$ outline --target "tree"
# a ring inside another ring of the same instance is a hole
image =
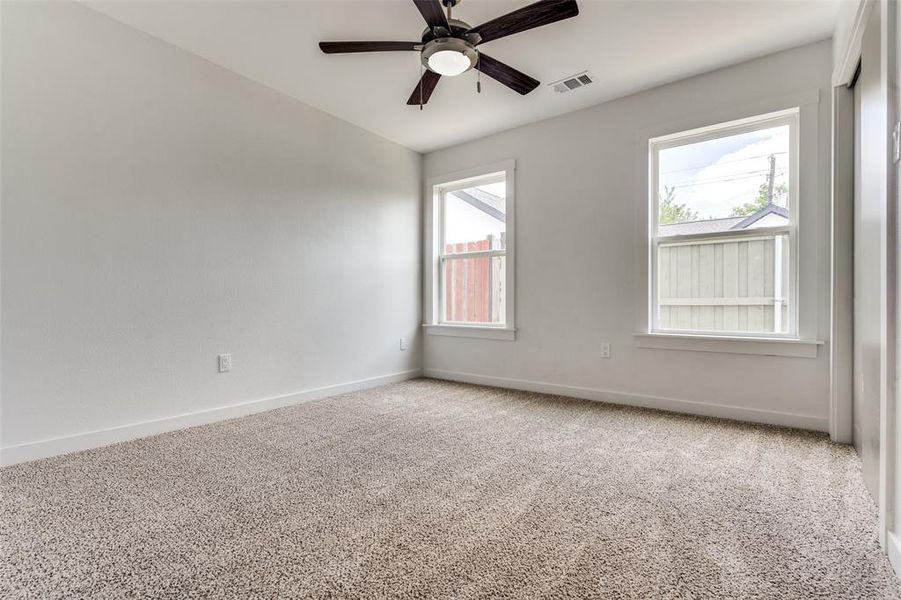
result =
[[[748,202],[734,208],[733,209],[731,216],[735,217],[740,216],[747,216],[753,214],[766,207],[770,204],[769,197],[769,186],[768,182],[764,182],[759,187],[757,196],[752,202]],[[784,182],[775,186],[773,190],[773,203],[776,204],[776,200],[784,197],[788,191],[787,185]]]
[[[665,187],[665,196],[659,201],[659,213],[658,222],[663,225],[690,221],[694,221],[698,219],[697,213],[689,208],[684,204],[675,203],[675,186],[671,187]]]

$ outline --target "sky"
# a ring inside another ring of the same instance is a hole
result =
[[[768,156],[774,153],[776,157],[775,184],[788,183],[789,149],[789,127],[786,125],[662,150],[659,154],[659,182],[661,195],[665,194],[664,186],[676,188],[675,197],[677,203],[684,204],[697,213],[699,219],[730,217],[734,207],[753,201],[758,193],[759,186],[766,181],[769,168]]]
[[[505,232],[505,224],[495,219],[486,213],[455,197],[453,193],[446,195],[445,206],[445,243],[456,243],[485,240],[489,234],[499,239],[501,232]],[[499,183],[476,186],[477,188],[505,199],[506,189],[505,181]]]
[[[505,198],[506,190],[506,182],[504,181],[495,183],[476,186],[482,190],[489,193],[502,198]]]

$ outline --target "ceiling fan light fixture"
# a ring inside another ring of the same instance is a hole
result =
[[[455,76],[461,74],[470,69],[473,65],[469,58],[464,54],[455,50],[441,50],[431,55],[428,59],[428,67],[433,71],[443,76]]]
[[[428,42],[422,50],[422,62],[430,70],[442,76],[454,76],[462,74],[475,66],[477,58],[477,53],[473,45],[466,41],[458,38],[440,38]]]

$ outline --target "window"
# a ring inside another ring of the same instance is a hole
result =
[[[431,185],[433,199],[432,208],[432,288],[433,298],[430,324],[438,327],[453,328],[458,332],[465,329],[497,329],[512,330],[512,231],[512,166],[503,165],[462,177],[444,178]]]
[[[728,335],[762,337],[797,337],[797,319],[798,113],[795,109],[650,140],[650,243],[651,279],[650,323],[652,332]]]

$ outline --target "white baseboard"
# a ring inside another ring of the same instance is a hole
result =
[[[790,427],[809,430],[828,432],[829,428],[828,418],[799,414],[733,406],[613,391],[551,383],[482,375],[470,373],[425,368],[422,372],[424,376],[433,378],[505,388],[558,395],[601,402],[662,410],[681,413]]]
[[[294,393],[146,421],[6,447],[0,449],[0,467],[104,446],[162,433],[248,415],[278,408],[419,377],[421,373],[419,368],[365,379],[300,391]]]
[[[901,575],[901,544],[899,544],[899,539],[896,535],[889,531],[886,535],[886,551],[896,576]]]

